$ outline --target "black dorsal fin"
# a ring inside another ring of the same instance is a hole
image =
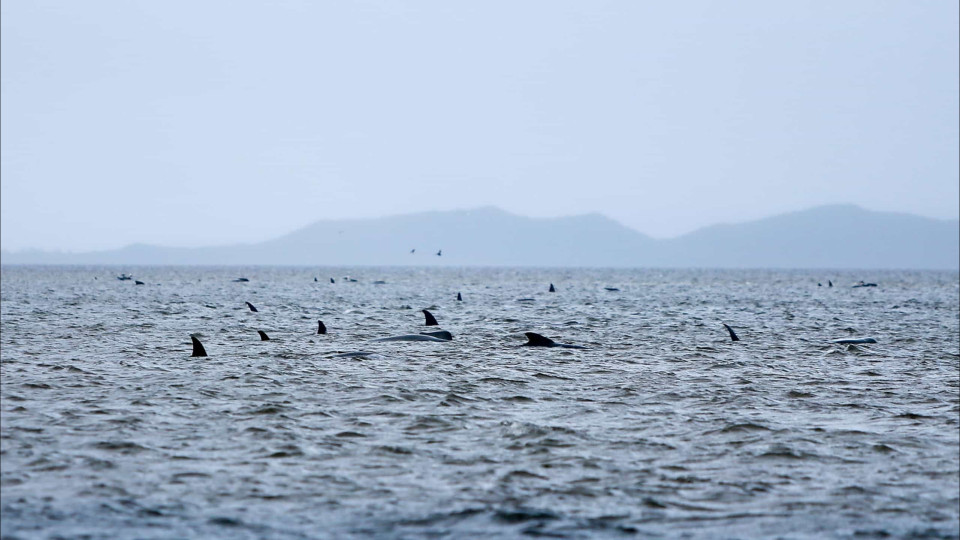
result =
[[[254,312],[258,312],[258,310],[252,303],[248,302],[246,302],[246,304],[250,310],[250,311]]]
[[[462,301],[462,297],[460,292],[458,292],[457,295],[457,301]]]
[[[261,341],[269,341],[270,339],[267,334],[263,331],[262,330],[258,330],[258,333],[261,339]]]
[[[727,330],[728,331],[732,341],[738,341],[740,340],[732,328],[725,323],[723,323],[723,325]]]
[[[437,326],[438,323],[434,316],[428,311],[426,309],[422,310],[422,311],[425,316],[425,326]]]
[[[318,327],[317,334],[326,334],[327,330],[324,324],[321,320],[318,320]]]
[[[202,344],[195,336],[191,336],[192,343],[193,349],[191,356],[194,357],[206,357],[207,354]]]
[[[551,283],[550,283],[548,292],[556,292],[556,290],[553,284]]]
[[[330,283],[335,283],[334,277],[333,279],[331,276],[330,281]]]
[[[525,346],[541,346],[550,347],[557,346],[555,342],[539,334],[531,332],[526,332],[525,335],[528,339],[528,343],[522,344]]]

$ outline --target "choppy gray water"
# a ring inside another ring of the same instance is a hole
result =
[[[116,279],[112,268],[2,268],[2,538],[260,538],[573,537],[957,537],[960,533],[960,281],[956,272],[836,272],[483,269],[132,268],[127,270],[146,285]],[[368,339],[424,331],[422,309],[427,307],[456,338],[451,343],[370,343]],[[520,348],[525,330],[589,350]],[[191,359],[191,333],[198,333],[210,357]],[[876,345],[842,346],[830,339],[874,336]],[[743,341],[731,343],[720,321],[734,326]],[[336,352],[377,352],[365,358],[337,358]],[[877,288],[850,288],[860,278],[880,283]],[[314,335],[320,318],[331,333]]]

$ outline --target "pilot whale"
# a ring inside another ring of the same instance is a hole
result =
[[[258,312],[258,310],[252,303],[248,302],[246,302],[246,304],[252,313],[253,312]]]
[[[832,343],[837,344],[873,344],[877,343],[877,340],[873,338],[858,338],[856,339],[841,339],[833,340]]]
[[[372,342],[382,342],[405,341],[416,341],[439,342],[445,343],[451,341],[450,339],[444,339],[432,335],[416,334],[408,334],[404,335],[394,336],[369,340]]]
[[[722,323],[723,325],[729,333],[730,336],[732,341],[738,341],[740,340],[732,328],[725,323]]]
[[[318,327],[317,334],[326,334],[327,330],[322,320],[318,320]]]
[[[536,333],[530,332],[526,332],[524,335],[528,338],[528,342],[521,345],[524,346],[555,347],[578,349],[585,349],[587,347],[576,345],[557,343],[550,339]]]
[[[191,357],[206,357],[207,354],[202,344],[195,336],[191,336],[192,344],[193,348],[192,352]]]
[[[425,326],[437,326],[438,323],[434,316],[428,311],[426,309],[422,310],[425,317]]]
[[[270,339],[267,334],[263,331],[262,330],[258,330],[258,333],[261,339],[261,341],[269,341]]]

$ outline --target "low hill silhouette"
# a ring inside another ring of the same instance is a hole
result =
[[[853,205],[830,205],[743,223],[710,226],[672,239],[653,239],[599,214],[546,219],[517,216],[493,207],[444,212],[430,212],[360,220],[322,220],[273,240],[258,243],[200,248],[175,248],[137,244],[110,251],[70,254],[32,251],[2,254],[3,264],[121,264],[136,265],[193,264],[224,265],[452,265],[623,267],[788,268],[955,269],[960,268],[960,221],[931,219],[907,214],[869,211]],[[443,256],[434,255],[442,248]]]

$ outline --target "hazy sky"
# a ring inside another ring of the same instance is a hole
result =
[[[0,231],[3,249],[35,248],[73,250],[112,248],[135,242],[192,246],[270,239],[319,219],[364,217],[493,205],[528,217],[600,212],[653,237],[673,236],[712,223],[743,221],[827,203],[855,203],[867,208],[954,219],[960,214],[959,3],[952,0],[909,1],[539,2],[56,1],[2,1],[2,75]]]

